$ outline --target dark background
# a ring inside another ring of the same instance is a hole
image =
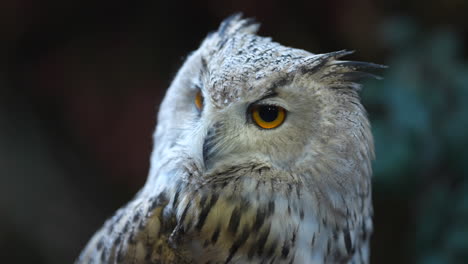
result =
[[[291,2],[242,0],[226,2],[212,0],[188,2],[175,0],[165,1],[16,0],[0,2],[0,263],[71,263],[93,233],[115,210],[131,198],[145,181],[159,102],[184,57],[198,46],[207,33],[216,29],[223,18],[239,10],[261,22],[260,35],[271,36],[280,43],[317,53],[345,49],[358,51],[348,58],[390,65],[383,73],[384,81],[368,81],[362,93],[363,101],[369,112],[376,141],[377,156],[374,181],[375,231],[372,242],[372,263],[468,263],[468,78],[467,44],[468,22],[468,0],[392,1],[344,0]]]

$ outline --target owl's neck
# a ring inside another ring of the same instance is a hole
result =
[[[218,248],[220,242],[226,244],[234,238],[239,240],[243,245],[236,250],[247,251],[263,243],[263,250],[270,252],[280,252],[279,244],[294,240],[295,244],[285,245],[292,250],[307,250],[305,263],[321,254],[319,248],[326,246],[326,241],[334,237],[340,242],[329,250],[337,256],[350,256],[352,249],[366,244],[367,237],[372,227],[369,223],[371,211],[370,194],[363,186],[357,189],[366,192],[359,195],[349,192],[340,185],[326,184],[318,179],[326,177],[324,169],[319,176],[310,171],[302,171],[300,175],[270,167],[260,162],[252,161],[220,166],[218,170],[206,173],[198,161],[180,152],[166,152],[170,154],[155,160],[147,182],[138,196],[141,200],[157,201],[159,197],[165,197],[164,213],[176,219],[174,229],[168,233],[172,242],[194,250],[198,247]],[[199,245],[183,240],[189,237],[196,237]],[[311,250],[311,244],[320,244],[315,250]],[[241,241],[246,233],[250,234],[246,241]],[[224,249],[228,256],[229,249]],[[286,218],[288,225],[284,225]]]
[[[324,259],[322,247],[326,246],[325,242],[333,237],[333,228],[338,228],[335,232],[340,243],[329,247],[330,255],[349,257],[344,240],[351,235],[345,232],[346,222],[338,224],[333,217],[334,210],[324,209],[321,203],[328,204],[324,198],[296,180],[293,175],[278,177],[283,172],[257,165],[231,168],[218,173],[216,177],[212,176],[202,181],[193,174],[194,167],[185,164],[186,168],[192,168],[185,174],[180,174],[180,171],[167,172],[154,182],[151,195],[155,195],[155,190],[159,191],[158,196],[146,197],[155,201],[160,197],[165,197],[166,203],[164,214],[173,215],[177,222],[170,234],[170,241],[188,251],[197,252],[204,256],[211,250],[218,252],[219,260],[214,257],[213,261],[224,261],[238,254],[245,256],[244,263],[267,255],[280,257],[284,255],[284,259],[302,258],[305,264],[314,259]],[[238,248],[232,248],[235,241]],[[220,247],[220,245],[230,245],[226,248]],[[356,243],[354,235],[352,243]],[[207,251],[198,251],[202,248]],[[288,225],[284,224],[286,218]],[[284,180],[290,177],[290,181]]]

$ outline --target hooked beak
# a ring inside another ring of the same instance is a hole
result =
[[[212,166],[211,165],[213,156],[217,153],[213,150],[216,144],[216,131],[215,126],[209,128],[203,142],[202,150],[203,160],[203,162],[206,170],[207,169]]]

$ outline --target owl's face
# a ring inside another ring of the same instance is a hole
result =
[[[192,155],[197,156],[203,163],[206,171],[222,166],[254,161],[258,163],[280,168],[287,169],[304,153],[304,148],[312,140],[304,135],[313,135],[314,127],[310,124],[319,118],[316,106],[312,105],[290,87],[285,86],[260,94],[246,94],[227,104],[217,107],[214,102],[212,92],[203,84],[202,88],[195,88],[191,112],[191,119],[188,124],[192,130],[185,134],[186,145],[191,145]]]
[[[354,170],[356,165],[372,156],[372,141],[366,116],[357,94],[358,85],[354,82],[364,75],[356,69],[375,65],[336,60],[340,57],[351,53],[345,51],[315,55],[302,50],[289,48],[253,34],[257,26],[246,21],[243,27],[223,29],[207,37],[199,49],[188,58],[173,82],[160,109],[158,128],[155,136],[156,154],[168,149],[180,151],[198,162],[200,167],[206,173],[248,162],[285,171],[295,171],[308,170],[315,163],[317,171],[338,163],[342,174]],[[370,163],[366,169],[370,174]]]

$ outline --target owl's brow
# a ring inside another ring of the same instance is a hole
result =
[[[259,99],[254,102],[253,104],[255,104],[266,99],[278,96],[278,93],[276,91],[272,91],[270,90]]]
[[[257,102],[273,97],[278,96],[278,91],[277,93],[278,88],[288,85],[293,81],[293,76],[288,76],[282,76],[273,81],[271,85],[267,88],[265,92],[260,99],[255,102]]]
[[[293,77],[292,75],[288,75],[286,76],[282,76],[276,79],[272,84],[269,89],[269,90],[274,91],[279,87],[285,86],[289,84],[293,81]]]

